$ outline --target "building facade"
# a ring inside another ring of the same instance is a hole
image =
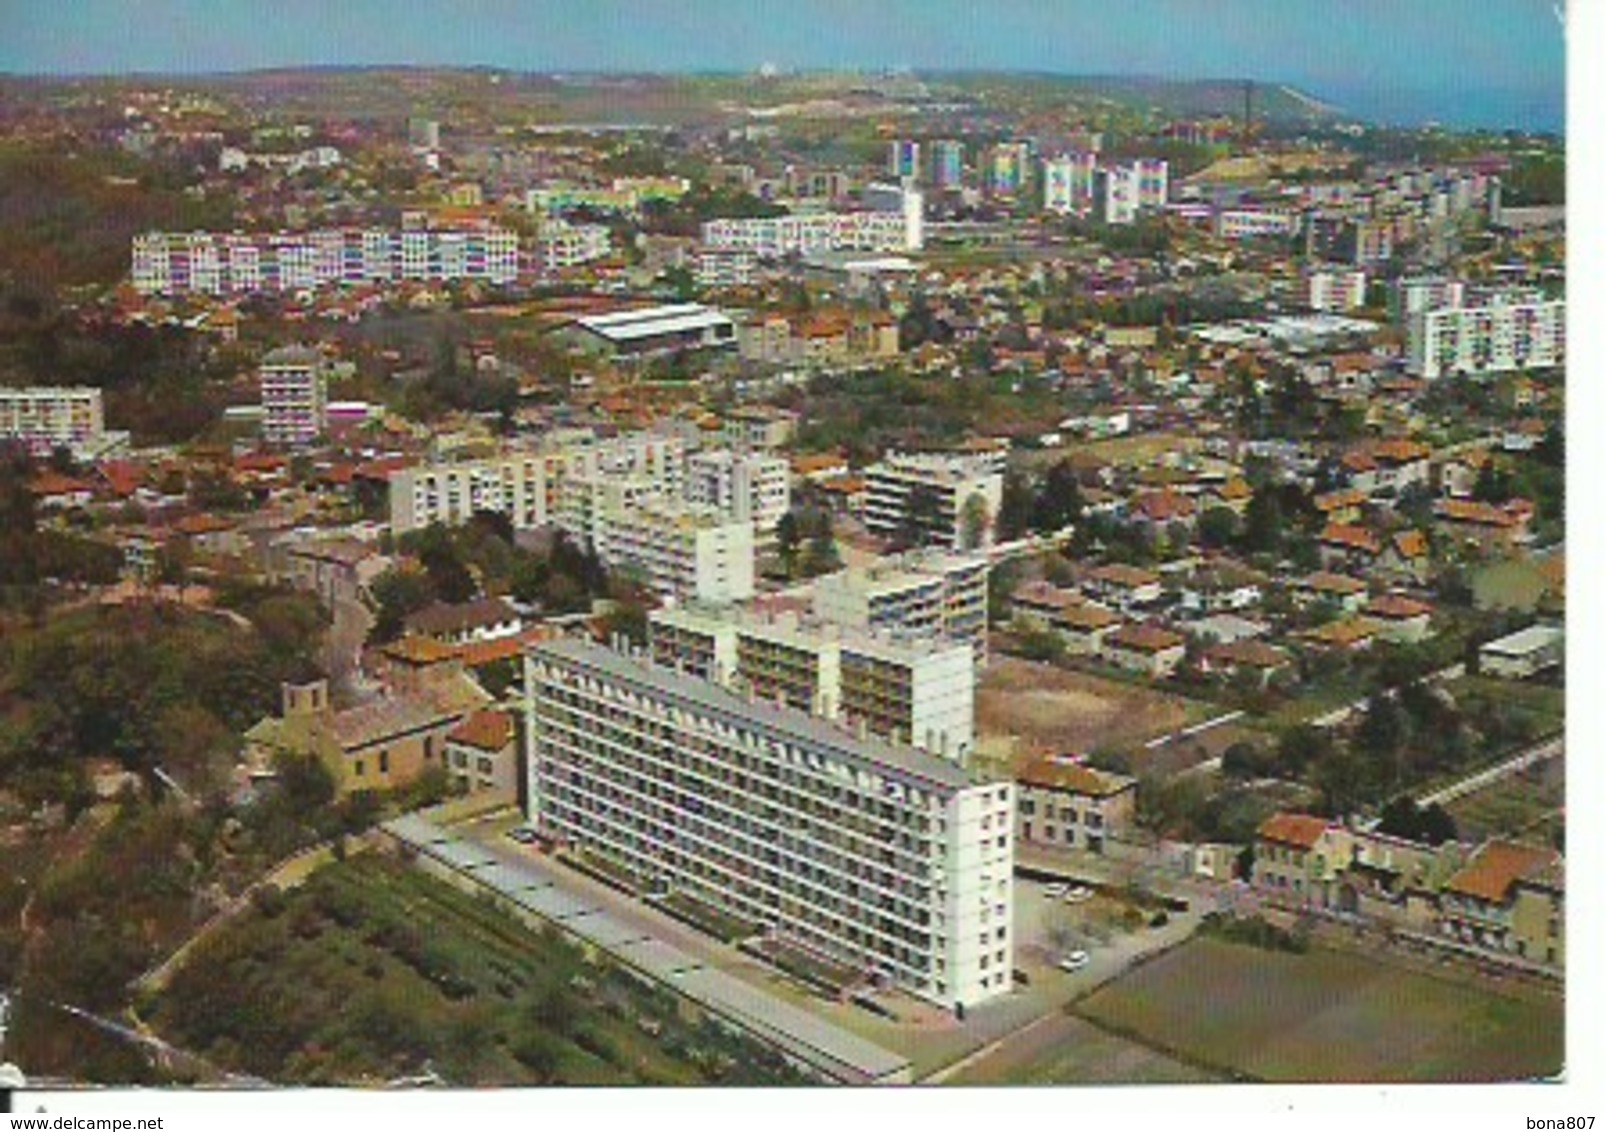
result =
[[[1485,305],[1424,310],[1408,318],[1407,370],[1411,375],[1428,379],[1456,375],[1472,376],[1558,366],[1565,361],[1565,301],[1523,296],[1490,296]]]
[[[889,453],[883,461],[866,469],[867,492],[864,518],[865,526],[872,534],[955,550],[972,550],[989,545],[1002,498],[1002,474],[989,459],[937,453]]]
[[[660,888],[679,891],[763,926],[769,934],[944,1006],[963,1007],[1006,993],[1012,984],[1013,786],[979,779],[923,752],[855,737],[816,716],[743,698],[712,683],[572,639],[536,645],[526,655],[530,822],[551,837],[598,856]]]
[[[267,443],[295,447],[304,447],[315,443],[325,432],[327,425],[327,369],[321,353],[314,349],[297,346],[270,351],[261,361],[258,372],[261,402],[263,411],[262,436]]]

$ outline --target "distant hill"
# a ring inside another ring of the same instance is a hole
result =
[[[1072,76],[1063,81],[1072,89],[1087,95],[1106,98],[1140,107],[1150,107],[1175,116],[1204,118],[1217,116],[1242,117],[1245,103],[1245,80],[1183,80],[1130,76]],[[1287,84],[1253,81],[1252,86],[1253,112],[1256,120],[1275,122],[1329,121],[1342,115],[1341,110]]]

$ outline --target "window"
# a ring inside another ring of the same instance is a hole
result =
[[[389,774],[389,765],[388,750],[381,750],[379,753],[379,774]]]
[[[354,777],[363,777],[365,773],[365,767],[363,759],[357,759],[354,765],[353,771]]]

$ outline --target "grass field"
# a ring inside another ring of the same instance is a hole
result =
[[[977,730],[984,736],[1018,736],[1017,751],[1033,747],[1085,754],[1101,748],[1136,748],[1140,752],[1143,741],[1209,717],[1218,710],[1210,705],[1145,687],[1011,657],[997,655],[984,671],[977,693]]]
[[[1563,1069],[1564,1011],[1561,1001],[1533,991],[1510,997],[1374,962],[1370,959],[1317,948],[1305,954],[1278,953],[1213,939],[1196,939],[1081,1001],[1075,1013],[1109,1030],[1186,1061],[1219,1067],[1225,1073],[1278,1082],[1494,1082],[1550,1076]]]
[[[1493,836],[1519,836],[1543,840],[1551,824],[1560,818],[1559,812],[1565,803],[1564,758],[1547,760],[1516,775],[1502,779],[1480,790],[1446,804],[1462,838],[1477,842]]]
[[[559,1084],[621,1085],[794,1084],[801,1080],[768,1050],[706,1022],[694,1024],[681,1017],[671,993],[646,987],[610,964],[587,962],[576,948],[551,933],[535,933],[498,908],[393,859],[367,855],[321,870],[299,889],[252,911],[201,946],[159,997],[142,1005],[145,1016],[162,1036],[222,1066],[279,1083],[371,1085],[420,1072],[429,1064],[453,1086]]]
[[[1476,605],[1483,609],[1502,608],[1531,611],[1552,586],[1541,563],[1526,559],[1495,562],[1480,571],[1471,580]]]
[[[1045,1022],[1043,1029],[964,1069],[951,1080],[955,1086],[1002,1085],[1014,1086],[1088,1084],[1196,1084],[1221,1080],[1221,1076],[1182,1062],[1135,1041],[1106,1031],[1080,1018],[1062,1016]]]

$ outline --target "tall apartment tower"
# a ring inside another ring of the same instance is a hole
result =
[[[951,189],[960,187],[962,183],[964,149],[962,143],[956,140],[940,140],[932,143],[932,182],[937,189]]]
[[[920,172],[920,144],[916,141],[905,139],[897,139],[890,142],[887,171],[891,179],[900,181],[905,178],[918,179]]]
[[[264,357],[259,367],[260,394],[263,411],[262,437],[267,443],[291,447],[306,447],[316,442],[324,433],[327,421],[327,374],[323,356],[316,350],[301,345],[272,351]]]
[[[859,737],[809,712],[747,697],[703,679],[576,639],[537,644],[526,652],[527,817],[541,831],[628,874],[728,912],[779,940],[955,1011],[1006,994],[1012,989],[1014,785],[980,776],[912,747]]]

